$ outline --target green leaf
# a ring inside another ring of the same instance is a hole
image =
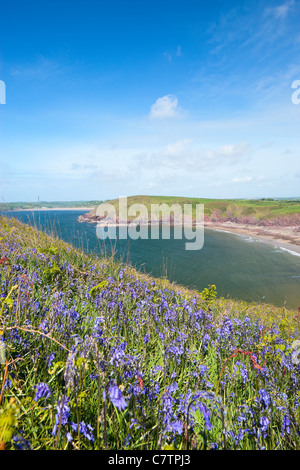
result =
[[[91,294],[96,293],[97,290],[100,290],[106,287],[107,283],[107,281],[105,280],[103,281],[97,285],[92,288],[89,292]]]

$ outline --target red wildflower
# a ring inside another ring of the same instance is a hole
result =
[[[140,388],[141,392],[143,388],[143,381],[141,377],[138,377]]]
[[[251,351],[243,351],[240,349],[236,349],[232,355],[227,358],[224,365],[222,369],[219,377],[218,384],[219,385],[221,378],[222,375],[226,365],[229,360],[230,359],[235,357],[239,354],[241,354],[249,356],[255,369],[263,370],[263,369],[257,362],[255,357]]]

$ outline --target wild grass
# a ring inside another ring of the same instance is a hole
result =
[[[89,255],[56,238],[12,219],[0,217],[0,330],[0,447],[8,449],[52,450],[57,449],[133,449],[138,450],[185,449],[300,449],[300,418],[299,397],[300,361],[298,313],[265,305],[249,304],[216,298],[215,286],[209,286],[202,293],[192,292],[170,283],[165,279],[155,280],[109,257]]]

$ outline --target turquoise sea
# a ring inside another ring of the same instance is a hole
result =
[[[229,233],[206,229],[204,233],[204,244],[202,249],[191,251],[185,250],[186,239],[173,239],[171,230],[171,239],[167,240],[162,239],[152,240],[149,235],[149,239],[125,240],[98,240],[96,233],[96,228],[95,224],[77,223],[78,215],[85,213],[77,210],[71,211],[25,211],[5,213],[18,219],[54,234],[77,247],[87,251],[92,251],[98,254],[114,252],[115,256],[145,272],[159,277],[164,276],[180,285],[201,290],[211,284],[216,284],[218,295],[247,301],[264,302],[295,309],[300,308],[300,254],[263,241],[257,241],[251,238]]]

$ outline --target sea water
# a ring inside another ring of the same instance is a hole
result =
[[[151,239],[150,232],[148,239],[100,240],[96,237],[96,224],[78,223],[76,218],[85,212],[75,210],[51,211],[16,211],[5,214],[16,218],[58,236],[77,247],[98,254],[108,254],[113,252],[116,257],[144,272],[159,277],[164,276],[180,285],[202,291],[211,284],[216,284],[218,295],[251,302],[263,302],[294,309],[300,308],[300,258],[299,253],[293,252],[293,248],[282,248],[273,244],[245,236],[205,228],[203,249],[191,251],[185,249],[186,239],[172,239],[172,227],[170,239]]]

